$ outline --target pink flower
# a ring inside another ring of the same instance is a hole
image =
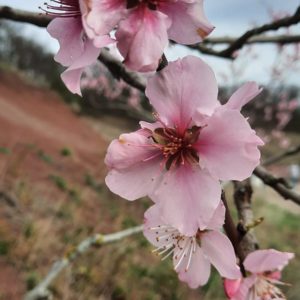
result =
[[[112,43],[113,40],[107,35],[94,37],[97,41],[97,47],[94,46],[93,41],[88,37],[89,29],[86,25],[85,21],[87,10],[86,1],[82,0],[58,0],[54,2],[61,4],[58,6],[47,5],[48,14],[56,17],[50,23],[47,28],[48,32],[53,38],[57,39],[60,45],[60,49],[54,59],[65,67],[69,67],[62,73],[61,77],[68,89],[73,93],[81,95],[80,84],[80,78],[85,67],[90,65],[96,61],[100,53],[100,48]]]
[[[186,235],[191,236],[207,225],[220,201],[221,191],[220,180],[242,180],[250,176],[254,168],[259,164],[260,154],[257,146],[264,144],[250,127],[247,121],[239,112],[240,108],[261,91],[255,83],[248,83],[234,93],[227,103],[221,106],[217,99],[218,88],[214,74],[210,67],[200,59],[189,55],[183,59],[170,63],[165,69],[148,80],[146,94],[157,113],[157,122],[152,124],[141,121],[141,129],[128,134],[122,134],[118,140],[114,140],[109,146],[105,162],[109,169],[105,182],[111,191],[129,200],[133,200],[148,195],[160,208],[165,222]]]
[[[244,266],[247,271],[251,273],[248,277],[236,280],[225,279],[224,284],[226,293],[230,300],[262,300],[275,299],[282,300],[286,299],[280,290],[274,284],[282,284],[279,280],[281,276],[281,270],[288,264],[289,260],[294,257],[294,253],[281,252],[271,249],[267,250],[258,250],[249,254],[244,262]]]
[[[87,18],[88,25],[93,29],[95,35],[106,35],[117,27],[116,37],[118,48],[125,60],[125,64],[131,69],[142,72],[153,71],[158,67],[159,62],[164,50],[168,44],[168,38],[182,44],[191,44],[199,42],[215,28],[210,24],[204,14],[203,7],[203,0],[98,0],[91,0],[91,9]]]
[[[164,257],[161,259],[163,260],[172,255],[174,268],[179,275],[179,279],[187,283],[192,288],[196,288],[207,283],[210,275],[210,265],[213,264],[222,276],[227,278],[236,279],[240,277],[240,271],[236,264],[236,259],[233,247],[229,239],[224,234],[219,231],[223,224],[225,213],[225,207],[221,201],[213,216],[206,228],[191,236],[187,236],[183,234],[175,228],[165,223],[160,213],[160,208],[156,205],[149,208],[145,214],[144,235],[156,248],[153,252]]]

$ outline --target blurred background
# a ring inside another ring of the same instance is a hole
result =
[[[0,20],[0,300],[19,300],[28,291],[34,288],[46,275],[54,262],[67,254],[86,237],[98,232],[105,234],[134,226],[142,223],[144,210],[152,204],[148,199],[133,202],[128,202],[111,193],[103,182],[107,171],[103,161],[109,142],[121,133],[137,129],[139,120],[151,120],[151,108],[144,96],[121,80],[115,80],[103,64],[98,63],[86,70],[82,82],[83,98],[70,94],[61,82],[60,74],[63,70],[52,58],[58,48],[57,43],[48,36],[46,30],[22,23]],[[245,46],[234,61],[204,55],[183,46],[173,45],[165,52],[169,61],[190,54],[202,57],[214,68],[220,85],[219,99],[223,103],[246,80],[256,80],[265,89],[256,99],[245,107],[243,114],[249,117],[249,121],[266,143],[262,150],[262,161],[266,161],[275,155],[300,145],[300,42],[287,45],[253,44]],[[95,299],[134,300],[193,299],[214,300],[225,299],[220,278],[214,270],[208,284],[200,289],[192,290],[178,280],[170,260],[161,262],[160,258],[151,253],[152,248],[141,234],[100,248],[93,248],[67,268],[50,287],[55,299]],[[261,248],[275,248],[281,251],[296,252],[296,257],[285,270],[283,280],[292,285],[284,288],[288,299],[299,300],[300,284],[299,206],[284,199],[253,177],[253,207],[255,218],[264,217],[264,222],[256,228],[256,234]],[[207,15],[216,28],[211,37],[229,36],[236,37],[248,29],[294,13],[299,4],[299,0],[279,1],[269,1],[207,0],[205,4]],[[299,193],[300,153],[270,164],[266,167],[275,174],[287,178]],[[0,4],[31,11],[38,11],[41,1],[0,0]],[[290,35],[300,33],[300,24],[270,34]],[[226,190],[232,212],[237,222],[237,215],[232,202],[232,187],[228,184]],[[222,49],[223,45],[217,45],[214,49]]]

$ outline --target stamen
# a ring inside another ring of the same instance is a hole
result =
[[[46,2],[45,1],[44,5],[47,8],[39,7],[39,9],[46,13],[46,15],[57,17],[76,17],[81,16],[80,6],[79,4],[79,0],[51,0],[49,1],[57,4],[59,5],[51,5]]]

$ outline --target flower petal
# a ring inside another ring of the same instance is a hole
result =
[[[105,179],[106,184],[111,191],[116,194],[128,200],[135,200],[139,198],[143,197],[152,193],[155,187],[160,181],[161,172],[160,161],[154,159],[149,161],[143,162],[124,169],[111,169],[107,175]]]
[[[91,34],[90,39],[100,35],[105,35],[111,32],[119,22],[125,14],[126,8],[126,1],[122,0],[94,0],[90,1],[89,0],[91,9],[86,19],[87,25],[93,30],[90,32],[94,32],[94,36]]]
[[[83,30],[81,18],[77,17],[75,18],[54,18],[50,23],[47,28],[48,33],[54,38],[58,40],[60,48],[54,59],[58,62],[64,66],[69,66],[77,59],[81,56],[84,46],[84,42],[82,38],[82,34]]]
[[[243,300],[248,299],[250,290],[252,288],[256,281],[256,275],[252,275],[248,277],[242,279],[240,286],[238,290],[233,296],[230,300]],[[254,299],[257,300],[261,300],[259,299]],[[279,298],[278,300],[280,300]]]
[[[220,201],[218,206],[214,212],[212,217],[207,225],[207,229],[212,230],[220,230],[222,227],[224,223],[225,219],[225,214],[226,210],[224,205],[222,201]]]
[[[192,56],[188,56],[171,63],[161,71],[148,80],[146,90],[146,94],[154,108],[157,112],[162,120],[171,126],[176,125],[183,130],[190,124],[194,114],[198,111],[203,114],[207,115],[211,115],[218,104],[217,96],[218,90],[217,84],[214,73],[210,67],[200,59]]]
[[[227,297],[231,299],[235,296],[240,288],[242,282],[242,278],[237,279],[233,280],[234,279],[229,279],[225,278],[223,282],[225,292]]]
[[[202,171],[199,167],[181,166],[177,169],[166,172],[160,185],[156,187],[155,191],[149,195],[151,199],[159,205],[162,217],[166,223],[176,228],[183,234],[187,236],[192,236],[197,232],[198,228],[205,228],[209,222],[220,201],[221,193],[221,187],[219,182],[213,179],[204,171]]]
[[[201,244],[203,251],[205,255],[215,267],[222,276],[229,279],[237,279],[241,277],[239,268],[236,264],[236,258],[235,254],[234,249],[229,239],[223,233],[216,231],[208,231],[203,234],[201,238]]]
[[[84,43],[84,45],[81,54],[69,67],[61,76],[62,79],[67,87],[72,93],[76,93],[80,95],[81,95],[80,83],[80,79],[83,71],[84,71],[84,68],[96,62],[101,50],[97,48],[93,45],[93,41],[89,39],[87,39]]]
[[[235,92],[224,106],[229,109],[234,109],[239,110],[251,100],[257,96],[263,90],[254,82],[247,82]]]
[[[127,168],[140,163],[160,153],[152,144],[149,138],[149,133],[147,129],[142,129],[134,132],[125,134],[121,134],[119,138],[112,141],[107,150],[107,153],[105,159],[105,164],[111,169],[122,169]]]
[[[246,119],[236,110],[227,109],[221,106],[207,121],[207,126],[202,129],[200,135],[199,140],[196,147],[200,155],[200,165],[206,168],[211,175],[217,179],[224,180],[243,180],[251,175],[254,169],[260,163],[260,152],[258,148],[259,145],[263,145],[262,141],[251,128]]]
[[[120,52],[125,59],[124,63],[131,69],[136,71],[143,72],[155,71],[158,66],[161,57],[165,48],[168,44],[168,40],[167,29],[170,25],[170,21],[168,17],[159,11],[148,9],[145,5],[141,4],[138,7],[132,10],[126,19],[120,22],[117,32],[116,31],[117,46]]]
[[[180,280],[187,283],[189,287],[194,289],[198,287],[206,284],[209,278],[210,274],[210,262],[204,257],[202,249],[198,246],[196,246],[196,251],[192,256],[190,264],[188,270],[185,269],[188,263],[189,255],[183,258],[183,260],[180,265],[181,266],[177,269],[178,275]],[[173,263],[176,267],[177,261],[175,258],[176,254],[175,252],[173,259]]]
[[[158,9],[167,15],[172,19],[172,24],[168,31],[168,34],[170,39],[182,44],[192,44],[200,42],[211,32],[214,28],[207,19],[204,13],[203,4],[203,0],[198,0],[194,1],[189,1],[189,4],[185,1],[179,1],[173,2],[163,1],[158,5]]]
[[[148,138],[150,132],[146,129],[142,129],[135,132],[127,134],[122,134],[118,140],[113,140],[107,151],[105,162],[110,170],[106,178],[106,183],[111,191],[129,200],[133,200],[145,196],[152,191],[156,183],[160,178],[162,172],[160,164],[161,159],[160,157],[161,153],[151,146],[151,144]]]
[[[150,228],[166,225],[161,218],[161,216],[159,208],[157,205],[153,205],[145,212],[144,217],[144,228],[143,233],[144,231],[144,236],[147,238],[150,243],[157,247],[160,247],[161,245],[167,243],[163,240],[159,239],[157,239],[157,235],[155,231]]]
[[[268,271],[281,270],[288,264],[289,260],[293,258],[295,254],[287,252],[281,252],[273,249],[270,249],[266,250],[258,250],[251,253],[247,256],[244,262],[245,269],[253,273],[260,273]]]

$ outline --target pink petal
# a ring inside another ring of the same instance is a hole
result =
[[[229,279],[237,279],[241,277],[240,271],[236,263],[236,258],[233,246],[227,236],[220,232],[216,231],[208,231],[203,234],[201,238],[201,244],[203,251],[205,255],[215,267],[222,276]]]
[[[128,200],[135,200],[150,194],[153,190],[158,184],[160,180],[161,169],[159,161],[153,159],[149,161],[143,162],[124,169],[111,169],[105,179],[106,184],[111,191],[116,194]]]
[[[295,254],[287,252],[281,252],[273,249],[270,249],[266,250],[258,250],[251,253],[247,256],[244,262],[245,269],[253,273],[260,273],[268,271],[281,270],[288,264],[289,260],[293,258]]]
[[[207,227],[206,228],[210,230],[220,230],[222,227],[224,223],[225,219],[225,214],[226,210],[224,205],[222,201],[220,201],[218,206],[214,212],[212,217],[207,225]]]
[[[231,299],[238,291],[240,287],[242,282],[242,278],[236,279],[234,280],[225,278],[223,282],[225,291],[227,297]]]
[[[152,191],[157,180],[161,177],[160,152],[151,146],[150,140],[148,138],[149,133],[146,129],[142,129],[135,132],[127,134],[122,134],[118,140],[114,140],[109,147],[104,161],[110,170],[106,178],[106,183],[111,191],[129,200],[133,200],[145,196]]]
[[[240,286],[238,290],[233,296],[230,300],[243,300],[248,299],[250,289],[252,288],[256,281],[256,275],[252,275],[248,277],[242,279]],[[261,300],[259,299],[254,299],[257,300]],[[278,300],[280,300],[279,298]]]
[[[84,43],[84,47],[81,54],[69,67],[65,72],[61,75],[62,79],[67,87],[72,93],[76,93],[81,96],[80,82],[80,80],[83,70],[84,72],[84,68],[96,62],[101,50],[95,47],[92,40],[87,39]]]
[[[217,84],[214,73],[210,67],[200,59],[192,56],[188,56],[171,63],[168,66],[148,80],[146,90],[146,94],[154,108],[158,113],[160,117],[170,125],[175,125],[183,129],[190,124],[195,114],[201,113],[207,115],[211,115],[218,104],[217,96],[218,90]]]
[[[91,37],[105,35],[111,32],[116,26],[125,14],[126,10],[126,1],[122,0],[91,0],[90,3],[91,10],[88,15],[86,21],[88,25],[92,30],[94,32],[94,36],[89,36]]]
[[[197,0],[188,2],[184,1],[168,2],[163,1],[159,4],[158,9],[167,15],[172,19],[172,24],[168,31],[168,34],[170,39],[182,44],[192,44],[200,42],[211,32],[214,28],[207,19],[204,13],[203,4],[203,0]]]
[[[47,30],[52,37],[58,40],[60,48],[54,59],[58,62],[65,66],[69,66],[77,59],[81,56],[84,46],[84,41],[82,38],[83,31],[82,22],[80,16],[75,18],[56,18],[51,21],[47,28]]]
[[[120,22],[117,32],[116,31],[117,46],[120,52],[125,59],[125,63],[130,69],[141,72],[153,71],[157,68],[161,57],[165,48],[168,44],[168,39],[167,30],[170,25],[170,21],[166,15],[156,10],[150,10],[144,5],[140,4],[139,7],[132,10],[126,19]]]
[[[191,262],[187,271],[185,269],[188,263],[188,255],[185,257],[177,270],[178,274],[180,280],[187,283],[189,287],[194,289],[198,287],[206,284],[209,278],[210,274],[210,263],[205,257],[201,248],[197,245],[195,253],[192,256]],[[173,262],[174,266],[176,266],[177,262],[175,259],[176,253],[174,253]]]
[[[110,169],[114,168],[119,169],[127,168],[140,163],[159,152],[160,151],[153,147],[152,146],[151,140],[148,138],[149,134],[147,130],[142,129],[131,133],[125,134],[120,135],[119,139],[116,139],[112,141],[107,150],[107,153],[105,159],[105,163]]]
[[[229,109],[234,109],[239,110],[251,100],[257,96],[263,90],[254,82],[248,82],[241,87],[232,95],[228,101],[224,106]]]
[[[144,236],[147,238],[150,243],[157,247],[160,247],[161,245],[166,243],[165,241],[161,239],[157,239],[157,235],[154,230],[151,230],[151,228],[156,227],[163,225],[165,225],[164,221],[161,218],[160,211],[157,205],[153,205],[145,212],[144,217],[144,228],[143,233],[144,231]]]
[[[187,236],[192,236],[197,232],[198,228],[202,228],[206,226],[211,218],[220,201],[221,191],[221,187],[219,182],[213,179],[204,171],[202,171],[199,167],[181,166],[177,169],[166,172],[161,183],[150,196],[151,199],[159,205],[162,217],[166,223],[176,228],[183,234]]]
[[[200,165],[205,167],[214,178],[222,180],[243,180],[251,175],[254,169],[260,163],[260,153],[258,146],[263,144],[262,140],[259,138],[251,128],[245,118],[236,110],[231,110],[221,107],[207,120],[207,126],[202,129],[200,135],[199,140],[197,145],[197,149],[200,155]]]

